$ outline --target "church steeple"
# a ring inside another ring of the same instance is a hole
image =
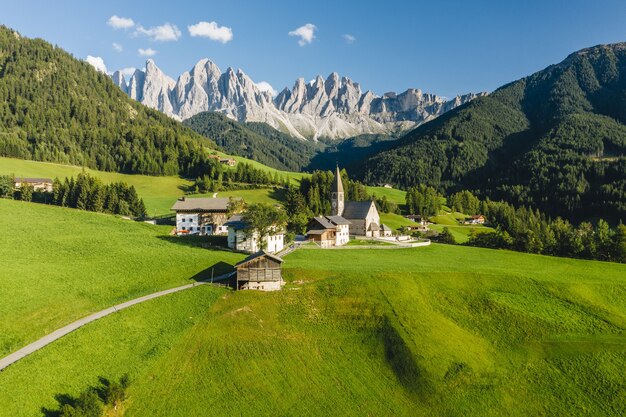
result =
[[[331,195],[332,215],[342,216],[344,211],[344,190],[338,165],[337,165],[336,169],[335,178]]]

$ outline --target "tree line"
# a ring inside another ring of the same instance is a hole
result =
[[[561,217],[552,218],[543,212],[523,206],[516,207],[510,203],[499,201],[481,200],[469,191],[465,190],[452,194],[446,199],[433,188],[425,185],[410,188],[406,195],[407,209],[409,213],[430,217],[439,213],[442,200],[446,200],[448,206],[454,211],[470,215],[481,214],[485,216],[488,222],[496,231],[492,232],[473,230],[467,244],[473,246],[508,249],[524,252],[565,257],[621,262],[626,262],[626,226],[620,224],[612,229],[605,220],[599,219],[595,225],[589,222],[583,222],[576,226]],[[449,229],[444,229],[436,239],[444,243],[456,243]]]
[[[272,186],[288,186],[290,179],[286,176],[281,176],[276,170],[273,174],[266,170],[255,168],[251,163],[237,163],[235,170],[225,168],[220,162],[212,158],[208,159],[205,173],[201,176],[197,177],[192,185],[187,191],[191,193],[203,193],[246,188],[254,188]]]
[[[65,178],[64,182],[55,177],[53,181],[52,192],[42,191],[35,191],[31,184],[22,184],[19,188],[15,188],[15,180],[13,176],[4,175],[0,177],[0,197],[26,201],[30,201],[90,211],[137,217],[143,218],[147,215],[143,199],[139,198],[135,188],[123,182],[117,182],[105,184],[99,179],[83,171],[77,177]]]

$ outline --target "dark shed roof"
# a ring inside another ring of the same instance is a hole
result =
[[[273,260],[279,263],[283,263],[284,261],[283,259],[275,255],[266,252],[262,250],[249,256],[235,265],[235,267],[240,267],[252,261],[261,257],[265,257]]]

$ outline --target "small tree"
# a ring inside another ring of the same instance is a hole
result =
[[[286,222],[286,213],[281,209],[269,204],[258,203],[260,204],[252,204],[248,206],[246,211],[242,217],[246,225],[245,232],[251,235],[257,232],[261,249],[265,249],[266,245],[266,237],[278,231],[283,230]]]
[[[438,236],[438,237],[437,241],[441,243],[450,244],[457,244],[456,240],[450,231],[448,227],[444,227],[442,231]]]
[[[20,200],[25,201],[32,201],[33,194],[34,190],[33,186],[31,184],[23,183],[19,189],[20,193]]]

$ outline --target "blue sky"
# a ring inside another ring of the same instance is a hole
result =
[[[156,51],[152,57],[160,68],[174,78],[207,56],[223,69],[228,67],[241,68],[256,82],[267,81],[277,90],[293,85],[296,78],[303,77],[307,80],[336,71],[361,83],[363,90],[370,89],[379,94],[389,91],[399,92],[412,87],[450,97],[465,92],[488,91],[560,61],[573,51],[598,44],[626,41],[626,1],[533,0],[523,1],[418,0],[408,1],[206,1],[123,1],[109,0],[105,2],[71,1],[0,0],[0,22],[30,37],[41,37],[84,59],[89,55],[102,58],[108,70],[144,66],[146,58],[138,52]],[[133,21],[115,19],[108,23],[112,15]]]

